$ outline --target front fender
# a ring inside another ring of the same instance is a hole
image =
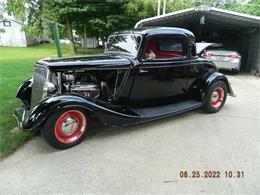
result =
[[[30,107],[31,99],[32,88],[33,78],[31,77],[29,78],[22,83],[22,85],[20,85],[17,91],[16,96],[17,98],[21,100],[27,109],[31,108]]]
[[[108,104],[98,102],[94,100],[87,99],[80,96],[74,95],[57,95],[59,96],[54,96],[42,101],[32,109],[25,119],[22,123],[22,129],[33,129],[42,124],[49,116],[55,112],[68,108],[73,107],[77,107],[85,110],[90,117],[97,117],[103,124],[108,125],[117,125],[124,124],[128,119],[129,123],[131,122],[136,122],[140,118],[132,113],[125,113],[118,109],[114,109],[110,108]]]

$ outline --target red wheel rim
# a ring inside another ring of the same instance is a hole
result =
[[[217,87],[213,92],[211,96],[210,102],[212,107],[217,108],[219,108],[221,106],[224,99],[224,92],[223,88],[219,87]]]
[[[87,122],[85,115],[81,112],[77,110],[71,110],[62,114],[57,120],[55,124],[55,128],[54,130],[57,140],[65,144],[70,144],[75,142],[80,139],[80,138],[86,130]]]

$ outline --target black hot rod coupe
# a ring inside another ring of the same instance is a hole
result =
[[[159,28],[135,29],[113,33],[109,36],[104,54],[88,57],[77,57],[54,59],[44,59],[36,62],[34,76],[25,81],[19,88],[17,92],[17,98],[21,100],[22,106],[14,110],[20,128],[25,130],[40,129],[43,137],[50,146],[61,149],[72,147],[82,141],[86,135],[90,123],[95,119],[105,126],[122,126],[139,123],[165,117],[201,107],[205,111],[211,113],[219,112],[225,102],[227,94],[234,96],[232,89],[226,77],[217,71],[216,67],[211,61],[200,58],[196,55],[196,45],[194,35],[190,31],[179,28],[173,28],[157,27]]]

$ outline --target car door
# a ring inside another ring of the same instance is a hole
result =
[[[162,36],[157,36],[149,38],[144,51],[143,57],[139,65],[135,71],[135,78],[130,97],[130,104],[135,106],[142,107],[147,107],[158,106],[178,102],[184,100],[186,97],[186,92],[185,90],[186,86],[187,78],[186,78],[187,66],[189,62],[187,54],[185,37],[166,35]]]

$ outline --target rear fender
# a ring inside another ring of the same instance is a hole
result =
[[[208,91],[209,90],[211,85],[218,81],[222,81],[226,84],[227,88],[227,92],[229,96],[235,97],[235,95],[231,86],[226,76],[221,73],[217,72],[210,72],[203,78],[201,87],[202,95],[202,99],[204,99]]]
[[[212,84],[218,81],[222,81],[226,84],[227,88],[227,94],[234,97],[235,96],[231,86],[226,76],[218,72],[209,72],[202,77],[202,78],[195,81],[194,82],[190,89],[191,90],[191,96],[195,99],[199,101],[203,101],[206,95]],[[192,89],[197,89],[195,90],[192,91]]]

